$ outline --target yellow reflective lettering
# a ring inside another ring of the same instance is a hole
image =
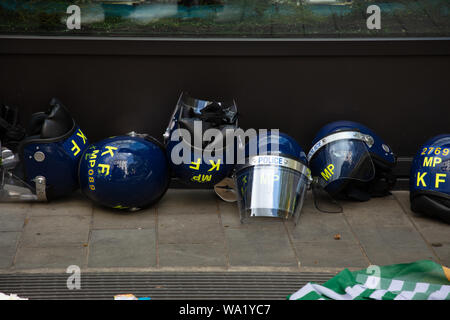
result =
[[[84,135],[80,129],[79,128],[77,135],[78,136],[82,138],[83,140],[83,144],[86,144],[87,139],[85,135]]]
[[[105,173],[105,176],[108,176],[110,172],[109,173],[110,169],[110,165],[104,164],[99,164],[99,168],[100,166],[101,170],[99,170],[99,173]]]
[[[439,188],[439,184],[441,183],[445,183],[447,181],[444,179],[440,179],[443,178],[444,178],[448,175],[444,174],[436,174],[435,187],[436,189]]]
[[[99,150],[95,150],[91,153],[90,158],[91,159],[96,159],[97,157],[97,153],[99,153]]]
[[[191,164],[195,165],[193,166],[189,166],[190,169],[199,170],[199,169],[201,162],[201,158],[198,158],[197,162],[191,162]]]
[[[204,181],[208,182],[211,181],[212,176],[210,175],[203,175],[202,178],[202,182],[206,182]]]
[[[433,161],[433,157],[424,157],[423,167],[424,165],[424,167],[428,167],[432,166]]]
[[[424,178],[427,174],[425,171],[422,175],[420,174],[422,173],[418,172],[417,179],[417,181],[416,185],[419,186],[419,184],[422,184],[423,187],[427,187],[426,182],[425,184]]]
[[[442,158],[438,157],[434,157],[433,163],[433,167],[437,166],[435,165],[440,163],[442,162]]]
[[[109,146],[105,146],[105,150],[106,148],[107,150],[101,153],[101,157],[102,156],[109,153],[112,156],[110,157],[114,156],[114,154],[113,150],[118,150],[118,148],[116,147]]]
[[[212,170],[216,169],[216,171],[219,171],[220,167],[220,159],[218,159],[217,164],[216,162],[215,164],[213,160],[209,160],[209,161],[212,166],[213,167],[209,169],[208,172],[210,171],[214,171]]]
[[[332,176],[334,173],[334,171],[333,171],[335,167],[333,166],[335,165],[331,164],[327,166],[328,171],[331,173]]]
[[[73,145],[72,149],[70,150],[74,152],[74,156],[77,156],[80,151],[81,151],[79,147],[74,140],[71,140],[71,141]]]

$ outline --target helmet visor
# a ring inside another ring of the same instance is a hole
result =
[[[0,167],[0,202],[12,202],[33,201],[37,201],[38,198],[34,191],[32,187],[16,176],[10,172],[5,170]]]
[[[277,217],[286,219],[293,218],[296,224],[303,204],[303,200],[309,184],[309,180],[308,176],[301,172],[287,167],[274,165],[261,165],[259,166],[248,166],[237,172],[234,176],[239,209],[241,218],[241,222],[246,222],[248,218],[255,217]]]
[[[34,189],[21,179],[12,173],[19,162],[17,156],[10,150],[8,148],[2,147],[0,142],[0,202],[23,201],[33,201],[38,199],[34,191]]]
[[[360,140],[354,139],[345,139],[331,142],[325,145],[315,153],[310,162],[311,169],[313,176],[318,178],[318,182],[322,187],[326,188],[348,179],[365,182],[373,179],[375,175],[375,168],[369,152],[366,143]]]

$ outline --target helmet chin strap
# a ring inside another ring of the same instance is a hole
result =
[[[314,202],[316,209],[324,213],[330,213],[334,214],[343,212],[343,208],[341,204],[334,199],[329,193],[325,191],[321,185],[317,183],[312,183],[312,190],[313,194]]]

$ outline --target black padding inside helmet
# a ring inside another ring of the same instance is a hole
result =
[[[74,120],[64,105],[57,99],[53,98],[50,103],[50,109],[46,112],[39,112],[32,115],[28,127],[28,136],[27,140],[34,139],[51,139],[61,137],[66,135],[72,131],[74,127]]]
[[[437,218],[446,222],[446,223],[450,223],[450,197],[443,195],[441,196],[424,192],[420,192],[411,195],[411,210],[415,212],[424,214],[434,218]]]
[[[185,104],[183,108],[182,113],[179,119],[179,127],[189,131],[192,138],[195,134],[194,125],[196,121],[202,121],[202,130],[201,134],[203,135],[206,130],[213,128],[220,130],[222,133],[223,138],[225,138],[225,131],[230,128],[235,128],[237,121],[237,112],[234,103],[229,102],[221,103],[212,101],[206,106],[198,112],[195,112],[191,106]],[[223,139],[219,141],[215,141],[212,139],[209,141],[202,141],[202,147],[205,148],[208,146],[213,147],[214,145],[221,146],[225,146]]]
[[[32,115],[27,128],[27,132],[29,136],[40,136],[41,129],[44,122],[47,118],[48,114],[44,112],[37,112],[39,113],[35,113]]]
[[[13,150],[14,150],[21,140],[23,140],[26,135],[25,129],[19,124],[19,111],[16,107],[1,104],[0,107],[0,139],[3,145]]]
[[[40,135],[42,139],[47,139],[59,137],[64,135],[71,131],[74,125],[74,121],[70,114],[61,102],[55,98],[50,102],[51,107],[50,111],[47,117],[43,123]]]

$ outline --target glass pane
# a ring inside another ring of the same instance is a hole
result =
[[[76,35],[123,35],[165,37],[289,37],[297,38],[318,37],[411,37],[450,36],[449,0],[382,0],[378,1],[360,0],[127,0],[86,0],[74,1],[52,0],[1,0],[0,5],[0,33]],[[71,5],[75,5],[80,9],[79,13]]]

